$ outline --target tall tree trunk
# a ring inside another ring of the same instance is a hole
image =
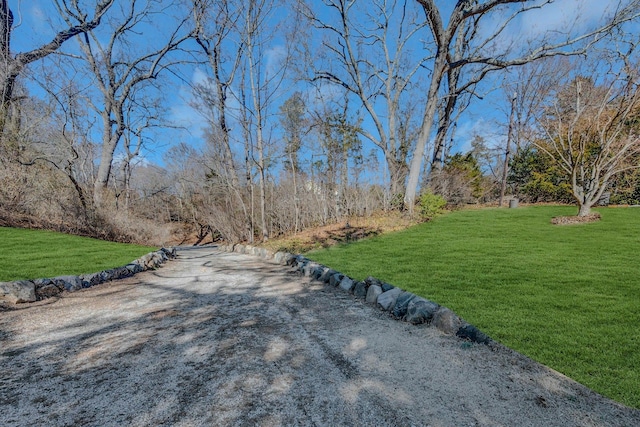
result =
[[[124,130],[119,127],[114,130],[112,124],[111,115],[106,111],[102,112],[103,127],[102,146],[101,151],[100,162],[94,183],[93,199],[96,207],[103,207],[106,200],[106,196],[116,147]]]
[[[438,94],[447,66],[446,51],[439,50],[437,54],[436,58],[428,95],[428,99],[419,135],[410,165],[408,181],[404,199],[405,204],[408,210],[412,213],[414,208],[423,160],[433,124],[438,104]]]

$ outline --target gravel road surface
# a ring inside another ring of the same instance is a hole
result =
[[[220,252],[213,248],[181,249],[178,258],[159,269],[56,298],[0,312],[0,426],[564,426],[640,426],[640,413],[604,398],[565,377],[499,345],[469,344],[429,326],[414,326],[391,319],[386,313],[334,288],[299,277],[287,268],[254,257]]]

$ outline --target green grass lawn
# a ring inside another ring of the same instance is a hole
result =
[[[25,279],[48,278],[63,275],[76,275],[96,272],[125,265],[135,259],[157,249],[150,247],[116,243],[46,231],[0,227],[0,281],[8,281]]]
[[[371,275],[448,307],[498,341],[570,377],[607,396],[632,407],[640,408],[640,208],[611,208],[598,210],[602,215],[601,222],[579,225],[555,226],[550,223],[551,217],[575,214],[577,208],[540,206],[515,209],[493,209],[457,211],[404,231],[342,246],[311,252],[308,257],[360,280]]]

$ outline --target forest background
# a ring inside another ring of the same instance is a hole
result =
[[[0,8],[2,103],[0,110],[0,223],[44,227],[115,240],[162,244],[187,238],[253,242],[296,233],[307,228],[383,212],[399,211],[426,219],[442,205],[503,204],[506,198],[516,197],[522,201],[575,203],[584,217],[597,203],[640,204],[638,57],[640,1],[498,0],[471,1],[387,0],[316,1],[290,0],[101,0],[1,1]]]

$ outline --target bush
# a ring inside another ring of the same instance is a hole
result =
[[[430,190],[422,194],[419,201],[419,213],[422,220],[426,221],[430,220],[444,212],[444,209],[447,203],[445,199],[442,196],[433,194]]]

